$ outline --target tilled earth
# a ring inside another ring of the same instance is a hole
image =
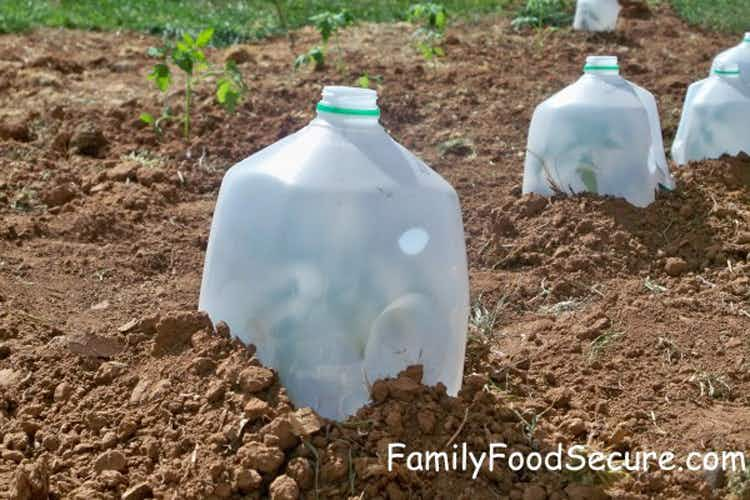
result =
[[[141,111],[157,111],[164,102],[145,77],[150,68],[145,49],[159,41],[142,35],[48,30],[0,37],[0,497],[19,498],[281,498],[571,498],[750,498],[750,478],[726,473],[652,472],[626,475],[515,472],[484,468],[475,480],[470,473],[416,473],[385,467],[388,442],[403,441],[411,449],[447,449],[464,441],[477,452],[498,441],[520,451],[553,449],[559,444],[584,444],[587,450],[747,451],[750,440],[750,159],[745,157],[698,163],[674,172],[679,187],[643,210],[614,199],[521,197],[520,186],[527,127],[535,105],[579,76],[586,54],[618,54],[625,77],[653,91],[659,101],[666,143],[672,142],[686,85],[706,75],[713,55],[739,38],[690,29],[665,8],[650,16],[622,19],[617,34],[593,35],[568,31],[515,32],[504,18],[452,26],[445,41],[447,56],[436,65],[422,63],[413,46],[409,25],[359,25],[342,35],[346,68],[292,72],[293,55],[316,42],[312,31],[299,32],[294,50],[285,38],[209,52],[209,59],[234,58],[250,84],[250,94],[233,117],[215,110],[209,90],[198,90],[193,138],[183,141],[175,124],[159,139],[136,120]],[[306,409],[294,409],[272,371],[265,368],[221,325],[215,330],[196,309],[202,262],[218,186],[228,166],[308,123],[323,84],[351,84],[364,72],[377,77],[384,124],[395,138],[423,158],[457,188],[463,204],[474,301],[463,392],[456,398],[420,385],[419,367],[373,386],[374,403],[344,423],[324,422]],[[179,95],[169,94],[166,102],[179,106]]]

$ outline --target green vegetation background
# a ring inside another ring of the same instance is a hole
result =
[[[62,27],[95,30],[129,29],[157,35],[177,36],[186,31],[196,33],[209,25],[215,28],[214,44],[221,45],[267,36],[284,30],[276,6],[281,6],[288,28],[296,28],[308,23],[311,16],[325,10],[335,11],[346,7],[357,20],[381,22],[403,20],[408,6],[416,2],[407,0],[132,0],[0,0],[0,33],[21,31],[38,26]],[[750,30],[750,11],[747,0],[650,0],[651,4],[670,1],[678,13],[694,24],[723,31],[738,32]],[[524,2],[520,0],[435,0],[444,5],[453,17],[471,18],[491,13],[504,13],[514,16]],[[571,11],[575,0],[563,0]],[[546,0],[530,0],[530,3],[544,4]]]

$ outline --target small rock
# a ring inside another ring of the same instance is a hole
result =
[[[605,416],[609,414],[609,410],[607,402],[603,400],[601,400],[596,403],[595,408],[595,412],[598,414],[603,415]]]
[[[132,390],[130,400],[131,404],[135,404],[163,399],[167,395],[171,388],[171,382],[167,379],[163,379],[158,381],[154,381],[149,379],[141,379]]]
[[[172,349],[181,347],[188,343],[194,333],[204,328],[210,328],[211,324],[207,314],[202,312],[190,311],[180,311],[169,315],[159,320],[155,326],[156,334],[154,348],[153,350],[155,355]]]
[[[90,310],[95,311],[105,310],[109,308],[110,304],[109,301],[105,300],[100,302],[99,302],[91,306]]]
[[[250,442],[243,446],[238,451],[238,455],[242,456],[242,464],[248,468],[257,470],[263,473],[269,474],[275,472],[283,463],[285,459],[285,455],[279,448],[268,446],[262,443],[256,442]]]
[[[49,498],[49,478],[50,472],[46,460],[42,459],[36,463],[17,467],[13,477],[10,492],[10,498],[17,500],[28,500],[45,499]]]
[[[292,424],[290,422],[288,416],[285,415],[274,419],[274,420],[262,427],[258,432],[265,437],[268,434],[275,436],[277,438],[278,446],[283,450],[289,450],[295,447],[298,443],[298,439],[293,430]]]
[[[417,421],[420,428],[422,432],[426,434],[430,434],[434,431],[436,423],[436,419],[435,415],[432,411],[426,410],[422,410],[417,413]]]
[[[239,375],[239,384],[242,390],[250,394],[259,392],[265,390],[273,384],[274,379],[274,375],[272,371],[266,368],[255,366],[251,366],[241,371]]]
[[[206,393],[206,397],[209,403],[215,403],[220,402],[224,398],[226,391],[226,385],[223,381],[219,380],[211,383]]]
[[[323,419],[319,416],[310,408],[301,408],[290,415],[291,428],[295,435],[302,437],[307,437],[319,431],[324,425]]]
[[[21,380],[21,373],[9,368],[0,370],[0,387],[9,387],[15,384]]]
[[[126,483],[126,480],[123,474],[117,471],[113,470],[107,470],[100,473],[99,479],[109,488],[116,488],[118,485]]]
[[[95,382],[100,385],[109,384],[126,372],[128,367],[126,363],[111,361],[102,364],[97,371],[95,378]]]
[[[371,397],[375,403],[380,403],[386,400],[389,394],[389,390],[387,381],[379,380],[372,384],[371,391]]]
[[[262,478],[258,472],[252,469],[239,468],[235,473],[236,484],[238,489],[243,493],[247,493],[258,489],[262,483]]]
[[[516,206],[519,210],[521,215],[525,217],[534,217],[540,214],[545,209],[548,204],[548,200],[544,197],[533,193],[524,196],[516,202]]]
[[[15,450],[2,450],[2,454],[0,455],[3,459],[11,461],[16,463],[20,463],[24,459],[24,455],[22,452]]]
[[[258,398],[252,398],[245,404],[244,411],[245,417],[252,421],[262,417],[270,413],[270,407],[268,403]]]
[[[150,485],[146,482],[141,482],[124,492],[122,496],[122,500],[144,500],[149,498],[153,498],[153,491]]]
[[[136,173],[139,167],[139,164],[131,160],[127,160],[111,168],[106,171],[106,179],[118,182],[124,182],[128,180],[136,181]]]
[[[299,488],[295,480],[286,475],[280,475],[270,485],[269,489],[271,500],[298,500],[300,493]]]
[[[296,481],[298,485],[302,490],[306,490],[312,487],[314,483],[314,470],[309,460],[303,457],[295,457],[289,461],[286,471],[286,475],[287,475]]]
[[[668,275],[673,277],[677,277],[687,272],[689,267],[686,261],[681,258],[675,257],[669,257],[666,261],[665,266],[665,270]]]
[[[564,423],[565,428],[572,436],[577,437],[587,432],[587,427],[584,421],[580,418],[574,417]]]
[[[7,118],[0,121],[0,139],[6,140],[11,139],[21,142],[28,142],[32,140],[32,135],[26,122],[26,120],[19,118]]]
[[[139,320],[134,318],[134,319],[119,327],[118,328],[118,332],[122,333],[126,333],[131,330],[135,328],[138,324]]]
[[[110,431],[105,433],[101,440],[99,444],[101,449],[107,449],[112,448],[116,445],[118,441],[117,435],[114,431]]]
[[[211,359],[207,357],[198,357],[193,360],[190,366],[190,371],[199,376],[206,376],[213,372],[216,368],[216,363]]]
[[[56,186],[48,190],[43,191],[40,196],[42,202],[49,207],[54,207],[63,205],[74,199],[76,197],[76,193],[73,187],[70,183],[65,183]]]
[[[120,451],[114,450],[107,450],[98,456],[94,463],[94,468],[98,473],[107,470],[115,470],[123,473],[127,468],[127,462],[125,456]]]
[[[42,446],[47,450],[51,452],[58,450],[60,445],[60,441],[58,437],[54,434],[49,434],[44,437],[42,441]]]
[[[103,358],[110,358],[118,354],[124,350],[124,345],[118,339],[111,337],[106,337],[90,334],[84,334],[80,335],[72,335],[64,337],[63,341],[69,350],[75,354],[86,357]]]
[[[421,386],[410,377],[402,376],[394,380],[389,383],[389,394],[396,399],[407,402],[412,401],[420,391]]]
[[[117,430],[116,436],[119,441],[123,442],[127,441],[134,436],[138,428],[138,423],[131,417],[126,417],[120,421]]]

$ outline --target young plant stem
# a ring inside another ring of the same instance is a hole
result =
[[[291,48],[294,52],[295,44],[295,39],[293,33],[289,29],[288,22],[284,10],[282,6],[282,0],[273,0],[273,3],[277,12],[280,24],[282,28],[286,34]]]
[[[186,141],[189,137],[190,129],[190,118],[191,96],[191,77],[188,75],[186,79],[185,90],[185,106],[184,127],[183,132],[184,138]]]
[[[344,69],[343,59],[342,54],[338,32],[334,34],[337,54],[337,69],[339,73],[343,73]]]

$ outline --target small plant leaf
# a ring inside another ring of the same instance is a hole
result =
[[[233,113],[235,112],[240,98],[240,94],[229,81],[222,81],[217,88],[217,99],[220,105],[225,108],[228,112]]]
[[[196,44],[195,40],[193,39],[191,35],[187,33],[183,33],[183,40],[185,44],[188,48],[193,48]]]
[[[214,33],[214,28],[207,28],[200,33],[197,37],[195,41],[195,46],[200,47],[205,47],[212,40]]]
[[[295,70],[300,68],[300,67],[304,66],[309,63],[309,58],[308,54],[304,53],[306,54],[301,54],[296,57],[294,63],[294,68]]]
[[[370,88],[370,79],[368,75],[367,74],[363,74],[363,75],[359,77],[357,81],[357,85],[362,88]]]
[[[144,112],[140,114],[139,119],[144,123],[152,125],[156,122],[155,118],[149,113]]]
[[[151,72],[148,76],[148,79],[154,81],[154,82],[161,92],[165,92],[171,84],[172,80],[171,76],[171,72],[169,68],[166,64],[161,63],[154,66]]]
[[[193,55],[190,50],[182,50],[178,45],[178,49],[172,53],[173,63],[189,75],[192,75],[194,67],[195,61]]]

